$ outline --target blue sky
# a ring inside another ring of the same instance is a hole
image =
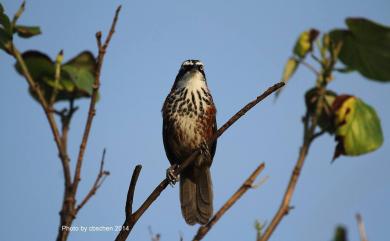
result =
[[[15,40],[20,50],[38,49],[53,57],[63,48],[66,60],[86,49],[96,52],[95,31],[102,30],[106,33],[117,5],[123,4],[117,30],[107,54],[103,68],[101,94],[85,159],[78,199],[82,198],[94,181],[103,148],[107,148],[106,167],[111,173],[97,194],[78,215],[74,226],[108,226],[121,225],[124,219],[124,202],[133,167],[140,162],[143,166],[136,192],[134,204],[136,208],[162,179],[168,166],[163,147],[161,133],[162,120],[160,111],[182,61],[191,58],[202,59],[210,86],[218,110],[217,121],[220,126],[241,107],[279,79],[284,65],[300,32],[312,27],[324,31],[345,26],[344,19],[350,16],[363,16],[390,26],[390,2],[385,0],[339,1],[140,1],[59,1],[35,0],[28,2],[20,23],[41,26],[43,35],[27,40]],[[330,164],[334,147],[333,137],[325,136],[313,143],[292,202],[294,209],[282,222],[270,240],[329,241],[337,224],[348,226],[350,240],[359,240],[354,213],[359,212],[363,215],[370,240],[386,240],[390,198],[389,177],[390,136],[389,85],[368,81],[356,73],[346,75],[336,74],[329,88],[339,93],[349,93],[360,97],[375,108],[381,118],[385,141],[381,149],[373,153],[358,157],[340,157],[334,164]],[[296,74],[277,101],[270,98],[259,105],[224,134],[219,141],[212,169],[216,209],[222,205],[260,162],[267,163],[262,176],[269,175],[268,181],[259,188],[248,192],[220,221],[204,240],[255,240],[254,220],[269,221],[277,209],[297,156],[302,137],[302,127],[300,119],[304,112],[303,94],[316,80],[311,72],[302,68]],[[13,67],[14,60],[0,52],[0,106],[2,114],[0,121],[0,137],[2,172],[0,176],[0,240],[53,240],[56,234],[63,191],[62,171],[50,130],[41,108],[28,94],[26,81],[17,75]],[[179,232],[189,241],[199,227],[187,226],[180,215],[178,187],[167,189],[145,214],[136,226],[129,240],[150,240],[147,227],[152,226],[154,232],[162,234],[162,240],[179,240]],[[73,166],[85,121],[88,101],[79,101],[80,108],[72,122],[69,145]],[[79,233],[73,232],[68,240],[114,240],[116,232],[97,232]],[[13,15],[21,1],[6,0],[2,2],[8,14]]]

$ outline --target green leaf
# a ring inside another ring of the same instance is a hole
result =
[[[304,58],[308,52],[312,51],[312,49],[313,43],[317,37],[319,33],[319,31],[315,29],[311,29],[307,31],[301,33],[295,45],[293,50],[294,54],[300,58]]]
[[[23,52],[22,56],[29,71],[32,77],[38,84],[42,84],[45,80],[43,79],[48,78],[54,78],[54,64],[50,57],[49,57],[45,54],[41,52],[33,50]],[[23,75],[20,65],[17,63],[15,66],[16,70],[22,75]]]
[[[338,226],[336,229],[335,234],[333,240],[334,241],[345,241],[349,240],[347,238],[347,232],[346,228],[342,226]]]
[[[19,37],[26,38],[28,38],[41,34],[41,31],[39,26],[27,26],[17,25],[15,29],[15,30]]]
[[[54,64],[52,60],[45,54],[41,52],[33,50],[23,52],[22,57],[32,78],[36,82],[43,93],[44,96],[48,101],[51,95],[52,91],[51,86],[47,85],[47,82],[54,78]],[[23,76],[23,73],[20,64],[16,62],[15,67],[17,72]],[[38,99],[35,93],[32,92],[30,88],[30,93],[34,99],[38,101]]]
[[[390,28],[363,18],[348,18],[346,21],[349,29],[337,29],[330,32],[329,35],[334,43],[342,42],[341,50],[338,57],[349,69],[357,70],[364,76],[370,79],[380,81],[390,81]]]
[[[4,10],[1,5],[0,18],[0,49],[3,49],[6,53],[10,53],[10,49],[12,37],[12,34],[10,21],[7,15],[3,12]]]
[[[5,31],[7,31],[10,35],[11,31],[11,23],[8,16],[4,13],[2,13],[4,12],[0,13],[0,25],[2,25],[3,26]]]
[[[66,63],[62,67],[63,71],[67,74],[68,78],[75,84],[77,88],[80,92],[79,94],[86,97],[91,96],[93,89],[94,80],[94,76],[96,68],[96,61],[92,53],[88,51],[84,51]]]
[[[337,127],[336,134],[337,145],[335,150],[334,159],[341,155],[352,156],[356,156],[371,152],[379,148],[383,142],[383,136],[380,121],[374,109],[365,103],[360,99],[353,96],[343,95],[337,97],[333,104],[333,108],[335,112],[335,126]]]
[[[85,92],[86,94],[91,95],[92,93],[93,88],[92,87],[94,82],[94,78],[92,74],[87,69],[83,68],[78,68],[71,65],[66,65],[62,67],[62,71],[66,71],[64,72],[67,73],[69,77],[78,89]]]
[[[83,51],[75,57],[63,65],[66,66],[70,65],[78,68],[82,68],[86,69],[92,73],[94,73],[96,69],[96,62],[95,58],[91,52],[89,51]]]
[[[56,84],[55,79],[55,63],[47,55],[37,51],[26,51],[22,56],[32,77],[37,83],[47,101],[50,101],[55,88],[57,90],[56,95],[55,102],[66,100],[76,99],[86,97],[90,97],[92,92],[92,87],[94,80],[95,60],[93,56],[90,52],[83,52],[65,64],[61,66],[60,82]],[[19,74],[23,74],[18,63],[15,67]],[[30,92],[35,99],[38,97],[30,91]]]

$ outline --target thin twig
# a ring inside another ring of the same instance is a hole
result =
[[[326,130],[324,129],[322,130],[317,132],[313,134],[312,139],[311,137],[311,141],[312,141],[317,138],[321,136],[326,133]]]
[[[72,191],[74,194],[77,193],[77,189],[81,178],[80,177],[82,164],[85,151],[88,140],[89,135],[92,124],[93,117],[95,116],[96,111],[95,106],[97,98],[100,85],[100,80],[101,70],[106,50],[115,31],[115,27],[117,22],[119,13],[121,9],[121,5],[117,9],[108,35],[103,46],[100,44],[101,32],[99,32],[96,34],[99,50],[96,65],[95,78],[93,86],[92,96],[91,97],[87,120],[85,126],[84,132],[81,143],[77,160],[75,173],[73,181],[73,189]]]
[[[311,71],[317,76],[320,74],[319,72],[315,67],[303,60],[297,60]]]
[[[131,218],[126,218],[122,229],[115,240],[118,241],[122,241],[126,240],[129,234],[134,226],[142,215],[159,196],[164,189],[169,185],[169,180],[166,178],[160,182],[148,197],[136,211],[132,213]],[[232,125],[240,118],[248,112],[252,108],[261,101],[285,85],[282,81],[270,87],[260,95],[254,100],[250,102],[246,105],[226,122],[223,126],[219,128],[216,134],[210,141],[211,143],[215,140],[220,136]],[[174,170],[175,175],[179,175],[187,166],[193,162],[200,152],[199,150],[196,150],[180,165]]]
[[[82,202],[77,206],[76,211],[76,215],[80,209],[87,203],[92,196],[96,194],[96,192],[100,187],[103,183],[106,177],[110,174],[108,171],[104,170],[104,163],[105,159],[106,149],[104,149],[103,152],[101,160],[100,165],[99,171],[95,181],[87,195],[83,198]]]
[[[197,234],[194,236],[193,241],[199,241],[204,238],[204,237],[226,212],[233,205],[234,205],[237,200],[249,189],[253,187],[253,183],[262,170],[264,169],[265,165],[264,163],[261,163],[253,172],[248,178],[240,187],[226,202],[219,210],[217,213],[215,213],[208,223],[198,229]]]
[[[363,241],[368,241],[367,235],[366,232],[365,227],[362,216],[361,217],[360,213],[357,213],[356,216],[356,218],[358,226],[360,236],[360,240]]]

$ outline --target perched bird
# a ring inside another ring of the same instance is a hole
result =
[[[174,182],[177,177],[173,177],[173,171],[177,164],[179,165],[196,150],[200,149],[201,151],[196,160],[181,173],[180,178],[180,199],[182,215],[188,224],[193,225],[196,223],[203,224],[207,223],[213,212],[213,193],[210,169],[216,149],[217,141],[210,143],[217,130],[216,119],[216,109],[214,105],[213,100],[207,85],[203,64],[198,60],[186,60],[182,64],[172,88],[165,101],[162,109],[163,121],[163,141],[166,154],[172,166],[167,171],[167,176]]]

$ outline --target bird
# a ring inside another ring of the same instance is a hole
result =
[[[217,131],[216,114],[216,108],[214,104],[213,99],[208,87],[203,63],[199,60],[189,59],[182,63],[170,92],[164,102],[162,110],[163,122],[163,140],[165,152],[171,166],[167,171],[167,178],[172,182],[180,181],[180,197],[181,211],[185,221],[191,226],[197,223],[202,225],[207,223],[213,213],[213,190],[210,169],[216,151],[217,141],[215,137]],[[174,169],[181,164],[196,150],[200,150],[200,154],[196,158],[190,165],[183,170],[179,177],[174,176]]]

